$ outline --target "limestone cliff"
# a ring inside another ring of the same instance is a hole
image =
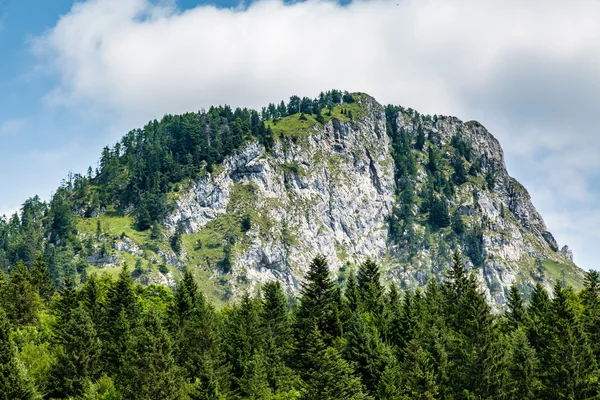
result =
[[[465,257],[466,264],[475,271],[485,285],[490,300],[502,305],[508,286],[517,281],[526,291],[536,280],[548,286],[557,278],[578,286],[583,273],[573,263],[568,248],[561,250],[533,205],[525,188],[507,174],[501,144],[477,122],[464,123],[453,117],[425,117],[411,110],[394,109],[392,113],[367,95],[355,95],[356,102],[346,106],[354,112],[321,124],[309,118],[304,120],[295,115],[270,123],[277,137],[269,151],[257,142],[249,143],[211,172],[206,173],[177,195],[175,211],[163,222],[170,234],[183,233],[184,248],[179,257],[181,264],[210,271],[213,281],[228,285],[229,296],[273,279],[281,280],[289,292],[298,292],[303,274],[313,256],[324,253],[333,269],[342,278],[349,268],[368,257],[379,260],[385,268],[385,279],[406,287],[422,286],[432,277],[440,280],[455,248],[473,251],[474,241],[466,242],[460,231],[449,226],[433,230],[427,223],[427,216],[421,209],[431,178],[427,170],[430,146],[442,156],[442,182],[453,173],[450,167],[458,156],[452,143],[461,143],[469,149],[468,161],[460,161],[473,172],[466,180],[445,190],[449,215],[460,219],[465,229],[479,232],[481,263]],[[418,200],[410,208],[410,216],[402,226],[411,232],[410,244],[390,234],[390,217],[394,209],[402,206],[402,199],[397,186],[400,179],[390,131],[392,124],[397,133],[416,139],[419,134],[427,136],[423,148],[410,150],[416,161],[416,174],[409,180]]]

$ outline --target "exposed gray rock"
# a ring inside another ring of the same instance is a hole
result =
[[[138,255],[142,254],[142,249],[131,239],[125,236],[118,240],[113,243],[113,248],[119,251],[122,251],[134,255]]]
[[[89,256],[85,259],[89,263],[94,264],[99,267],[103,268],[121,265],[122,261],[117,257],[113,255],[107,255],[103,256],[98,253]]]
[[[390,242],[387,220],[395,203],[395,182],[391,143],[386,131],[386,118],[382,105],[363,95],[360,101],[365,114],[349,123],[334,119],[323,125],[317,124],[293,139],[279,139],[268,154],[260,143],[250,143],[225,160],[220,169],[197,180],[194,186],[180,195],[175,210],[165,221],[165,226],[172,234],[180,223],[186,234],[198,233],[209,223],[231,211],[234,191],[242,185],[250,185],[255,193],[253,208],[268,222],[263,228],[254,227],[246,234],[244,246],[235,246],[231,277],[233,296],[245,285],[251,286],[275,279],[280,280],[289,292],[296,292],[312,258],[318,254],[325,254],[334,273],[346,262],[356,263],[370,257],[381,260],[386,268],[385,279],[410,288],[424,285],[432,277],[442,279],[453,249],[442,243],[432,247],[427,245],[425,227],[415,224],[414,233],[423,244],[423,248],[409,259],[404,244]],[[493,175],[493,190],[473,179],[457,188],[449,207],[467,219],[469,227],[480,226],[483,232],[484,264],[475,268],[467,258],[466,265],[474,271],[485,286],[489,302],[504,304],[506,290],[515,282],[524,281],[530,286],[534,276],[550,289],[551,276],[538,276],[536,260],[552,260],[559,263],[573,265],[569,251],[557,252],[558,246],[532,202],[526,189],[508,174],[499,142],[479,122],[464,123],[455,117],[443,117],[434,122],[421,121],[432,143],[444,147],[457,135],[472,146],[473,159],[479,160],[482,175]],[[397,113],[397,127],[416,136],[417,128],[414,119],[405,113]],[[182,266],[187,258],[160,253],[169,265]],[[427,176],[421,164],[417,173],[417,186],[424,185]],[[201,265],[219,276],[220,271],[212,266]],[[424,152],[418,163],[426,163]],[[577,268],[573,274],[582,275]],[[413,211],[418,214],[418,204]]]
[[[566,245],[565,245],[561,248],[560,252],[566,256],[569,260],[573,261],[574,257],[572,250]]]

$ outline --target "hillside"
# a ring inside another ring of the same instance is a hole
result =
[[[312,258],[323,253],[341,283],[359,263],[370,257],[381,263],[385,280],[406,288],[422,287],[431,279],[442,280],[455,248],[462,252],[467,268],[475,271],[491,303],[504,304],[510,285],[515,282],[527,294],[538,281],[549,289],[556,280],[581,288],[583,273],[572,261],[567,247],[560,249],[530,200],[527,190],[507,173],[500,144],[481,124],[452,117],[422,115],[411,109],[381,105],[366,94],[330,91],[313,100],[293,96],[288,103],[272,104],[259,112],[221,107],[152,121],[142,129],[131,131],[116,145],[103,151],[98,169],[66,180],[47,205],[36,197],[25,202],[20,214],[0,223],[0,267],[7,272],[19,259],[30,265],[41,251],[57,283],[70,276],[83,283],[93,270],[116,275],[125,262],[132,266],[134,279],[146,284],[153,282],[173,285],[186,267],[195,275],[204,291],[220,302],[238,296],[249,288],[256,289],[271,279],[280,280],[288,293],[297,293],[303,276]]]

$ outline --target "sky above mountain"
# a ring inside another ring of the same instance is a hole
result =
[[[294,94],[313,97],[330,88],[367,92],[383,103],[399,104],[430,114],[454,115],[463,120],[478,120],[501,141],[510,173],[528,188],[536,205],[560,244],[572,246],[577,263],[585,269],[596,268],[600,235],[600,119],[595,117],[600,103],[600,1],[511,0],[392,0],[339,2],[316,0],[288,3],[273,0],[200,2],[196,1],[92,0],[77,2],[62,0],[0,0],[0,215],[14,212],[27,197],[38,194],[47,199],[69,171],[84,172],[89,165],[95,167],[102,147],[119,139],[125,133],[167,113],[189,112],[218,103],[258,108]]]

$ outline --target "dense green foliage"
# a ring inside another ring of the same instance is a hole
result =
[[[86,174],[69,175],[47,203],[36,197],[26,200],[20,211],[8,218],[0,217],[0,271],[7,274],[22,261],[28,269],[43,262],[49,272],[43,276],[34,271],[32,284],[38,289],[40,300],[47,304],[54,291],[68,278],[78,284],[85,283],[94,266],[119,265],[126,261],[131,265],[134,279],[139,282],[157,281],[158,272],[179,274],[174,267],[174,258],[191,265],[201,265],[204,274],[217,269],[226,277],[215,283],[214,297],[225,301],[233,292],[230,273],[241,248],[248,245],[249,238],[257,228],[263,235],[278,229],[286,247],[297,245],[286,221],[275,227],[267,213],[253,207],[254,189],[249,185],[235,186],[246,205],[212,221],[191,239],[184,221],[172,231],[160,226],[182,193],[187,193],[197,179],[224,170],[221,162],[248,143],[259,142],[264,146],[267,158],[277,150],[285,154],[290,143],[302,143],[312,126],[330,122],[337,128],[342,122],[349,129],[360,129],[366,114],[380,118],[367,95],[331,90],[313,98],[293,96],[288,101],[270,104],[259,111],[221,106],[182,115],[167,115],[127,134],[116,144],[103,150],[97,168],[88,170]],[[481,215],[478,195],[495,187],[499,175],[494,160],[473,148],[469,138],[473,134],[470,123],[455,125],[451,118],[423,115],[409,108],[386,106],[385,111],[386,132],[392,143],[391,159],[395,167],[396,201],[389,218],[389,248],[400,268],[410,268],[412,264],[421,269],[420,285],[435,276],[451,264],[452,249],[461,248],[471,265],[480,267],[493,256],[484,252],[483,237],[493,230],[487,220],[473,217]],[[305,168],[293,160],[279,165],[286,171],[283,182],[305,173]],[[531,279],[538,280],[545,274],[533,271],[533,260],[522,261]],[[510,201],[506,206],[502,203],[501,219],[515,219]],[[494,277],[488,284],[494,295],[499,294],[500,286]],[[121,251],[124,240],[138,247],[134,252]],[[434,262],[426,266],[419,262],[424,254]],[[111,268],[110,274],[118,274],[118,268]],[[454,128],[447,133],[449,120]]]
[[[600,286],[597,272],[588,272],[584,289],[577,294],[572,288],[555,285],[551,298],[539,284],[527,304],[516,285],[509,290],[507,308],[502,314],[493,314],[478,286],[475,276],[466,269],[457,253],[443,283],[429,282],[425,290],[400,293],[397,288],[382,286],[378,264],[368,259],[351,274],[342,289],[332,278],[325,257],[315,257],[304,280],[301,295],[295,300],[285,295],[279,282],[266,283],[256,295],[245,294],[236,303],[218,310],[208,302],[190,273],[186,272],[174,293],[161,286],[135,286],[126,267],[116,280],[93,275],[78,289],[67,279],[59,292],[48,297],[46,285],[34,284],[49,273],[45,264],[38,262],[31,272],[21,263],[0,286],[0,399],[304,399],[319,400],[354,399],[590,399],[598,396],[598,346]],[[16,307],[12,298],[18,293],[22,306]]]
[[[141,129],[132,130],[113,146],[104,148],[96,169],[89,168],[86,174],[70,174],[47,203],[35,196],[24,203],[20,212],[7,219],[0,215],[0,271],[7,272],[21,260],[30,268],[42,253],[41,261],[47,264],[52,282],[57,286],[68,276],[75,281],[85,281],[88,265],[85,260],[90,254],[110,255],[110,248],[99,219],[95,237],[84,240],[78,234],[78,219],[106,215],[118,217],[131,215],[136,231],[151,231],[150,239],[161,240],[160,223],[173,208],[173,195],[191,181],[213,171],[228,156],[250,141],[258,141],[270,152],[275,139],[274,129],[282,118],[299,115],[305,119],[310,116],[319,123],[324,123],[323,111],[327,110],[329,117],[334,106],[342,104],[350,105],[356,101],[351,94],[336,90],[321,93],[316,99],[292,96],[287,104],[283,101],[278,105],[271,104],[260,111],[222,106],[180,115],[165,115],[162,119],[151,121]],[[35,285],[46,285],[46,290],[40,290],[40,296],[47,300],[53,289],[48,283],[47,277],[38,276]],[[179,230],[170,240],[171,247],[177,255],[181,249],[181,236]],[[248,218],[242,222],[242,231],[249,231],[251,222]],[[229,260],[226,256],[222,263],[222,269],[227,272]],[[352,120],[351,110],[344,110],[344,115]],[[98,242],[102,243],[98,250],[94,247]]]

